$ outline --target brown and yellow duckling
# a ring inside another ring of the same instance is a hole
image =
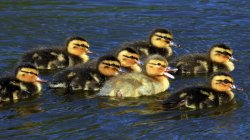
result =
[[[143,67],[143,71],[140,73],[136,72],[123,74],[116,77],[111,78],[110,80],[106,81],[100,92],[97,94],[100,96],[104,96],[125,97],[132,97],[147,96],[157,94],[166,90],[169,88],[169,81],[167,77],[168,76],[173,76],[168,73],[167,74],[168,68],[167,66],[168,64],[167,60],[163,57],[159,55],[153,55],[148,57],[145,61],[145,65]]]
[[[128,46],[122,46],[124,47],[119,47],[118,50],[115,50],[115,54],[118,60],[120,61],[121,65],[122,71],[127,72],[141,72],[142,70],[140,64],[139,57],[140,59],[139,54],[137,50]]]
[[[41,82],[45,82],[39,78],[38,75],[39,74],[38,70],[34,65],[30,64],[23,64],[19,66],[18,66],[15,73],[15,77],[6,77],[0,78],[0,102],[17,100],[18,99],[28,98],[29,97],[42,91],[42,86]]]
[[[53,76],[52,80],[53,81],[48,84],[52,88],[64,88],[72,90],[91,90],[96,91],[100,89],[106,80],[110,78],[111,77],[118,75],[121,67],[119,60],[113,56],[111,55],[106,55],[99,58],[95,68],[87,67],[74,67],[68,68],[57,73]]]
[[[150,33],[148,41],[144,41],[128,42],[123,44],[125,45],[136,48],[138,51],[141,57],[144,58],[150,55],[154,54],[158,54],[166,58],[170,57],[173,53],[172,46],[180,47],[177,45],[172,41],[173,39],[173,34],[168,29],[160,28],[156,28]]]
[[[231,48],[224,44],[216,44],[212,46],[208,54],[195,54],[185,55],[178,58],[177,59],[174,63],[174,66],[178,68],[178,73],[189,74],[200,74],[216,72],[221,71],[233,71],[235,67],[233,62],[231,62],[236,60],[233,57],[233,51]]]
[[[89,44],[84,38],[76,36],[77,37],[72,37],[67,40],[66,44],[67,48],[57,48],[45,49],[35,50],[27,53],[21,58],[21,62],[28,62],[33,64],[39,69],[52,69],[65,68],[71,66],[73,66],[80,63],[84,63],[88,61],[89,59],[88,53],[92,53],[89,50]]]
[[[218,72],[211,76],[210,82],[210,86],[199,86],[187,87],[180,90],[172,94],[168,98],[163,101],[163,106],[169,109],[172,108],[178,108],[178,107],[182,108],[197,109],[208,108],[222,105],[227,103],[234,99],[234,94],[231,90],[236,88],[233,77],[229,74],[225,72]]]

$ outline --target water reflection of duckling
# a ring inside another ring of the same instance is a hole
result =
[[[207,73],[222,71],[233,71],[234,69],[234,65],[232,61],[236,59],[233,58],[233,50],[224,44],[217,44],[213,46],[212,46],[209,52],[209,54],[194,54],[186,55],[182,56],[176,60],[174,65],[178,68],[178,73],[194,74]]]
[[[15,77],[8,77],[0,78],[0,102],[5,101],[11,101],[19,99],[27,98],[33,95],[38,93],[42,90],[42,86],[41,82],[43,82],[38,76],[38,71],[36,67],[31,64],[23,64],[19,66],[18,66],[15,73]]]
[[[138,51],[141,57],[143,58],[150,55],[154,54],[158,54],[161,55],[166,58],[172,56],[173,53],[172,46],[180,47],[172,41],[173,39],[173,34],[167,29],[161,28],[157,28],[152,31],[149,36],[149,40],[148,41],[144,41],[128,42],[123,44],[125,45],[136,48]]]
[[[68,68],[57,73],[53,76],[52,80],[53,81],[48,84],[52,88],[69,88],[72,90],[91,90],[95,91],[100,89],[100,88],[108,78],[115,76],[119,74],[120,67],[120,62],[114,56],[110,55],[106,55],[99,58],[97,64],[95,68],[85,67],[76,67]]]
[[[67,48],[55,48],[47,49],[35,50],[27,53],[22,57],[21,62],[28,62],[33,64],[39,69],[52,69],[63,68],[75,65],[80,63],[84,63],[88,61],[89,59],[88,53],[92,53],[89,50],[89,45],[87,41],[84,38],[80,37],[72,37],[67,40],[66,44]]]
[[[164,91],[169,88],[169,81],[167,77],[165,77],[171,75],[165,71],[168,71],[167,67],[168,63],[166,59],[163,57],[159,55],[153,55],[146,59],[145,64],[143,67],[143,71],[140,73],[135,72],[133,73],[127,73],[113,78],[106,82],[101,90],[98,94],[100,96],[106,96],[127,97],[133,97],[146,96],[156,94]]]
[[[163,101],[163,103],[164,107],[168,108],[172,108],[181,107],[193,109],[199,109],[213,107],[228,103],[229,102],[234,98],[234,94],[231,90],[236,88],[234,84],[233,86],[234,81],[233,77],[229,74],[224,72],[218,72],[211,76],[210,82],[210,86],[200,86],[188,87],[180,90],[170,95],[170,97]]]

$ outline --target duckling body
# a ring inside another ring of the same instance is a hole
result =
[[[52,88],[66,88],[72,90],[91,90],[96,91],[100,89],[104,83],[107,78],[117,75],[120,68],[120,63],[115,57],[108,55],[99,58],[95,68],[93,67],[74,67],[63,70],[53,76],[52,81],[49,85]]]
[[[16,77],[6,77],[0,78],[0,102],[17,100],[18,99],[22,99],[27,98],[35,94],[37,94],[42,91],[42,86],[41,82],[42,82],[37,76],[38,72],[36,68],[32,65],[28,64],[26,64],[18,67],[16,73]]]
[[[88,61],[89,60],[89,56],[87,55],[89,46],[85,39],[84,39],[80,37],[71,37],[73,38],[69,38],[66,44],[68,48],[55,48],[35,50],[27,53],[22,57],[21,62],[26,62],[31,63],[37,67],[39,69],[53,69],[64,68],[76,65],[77,64],[84,63]]]
[[[170,95],[170,97],[165,100],[164,99],[163,105],[164,107],[169,108],[176,108],[178,107],[183,108],[196,109],[200,109],[214,107],[219,106],[225,104],[229,102],[234,98],[234,93],[230,90],[234,89],[232,76],[226,73],[218,73],[214,75],[213,74],[211,81],[211,85],[209,86],[199,86],[187,87],[180,90]]]
[[[170,57],[173,53],[172,46],[178,46],[172,41],[173,37],[173,34],[167,29],[162,28],[159,28],[155,29],[150,33],[148,41],[143,41],[127,42],[121,45],[124,46],[129,46],[134,48],[138,51],[140,56],[142,59],[145,58],[150,55],[157,54],[158,54],[166,58]]]
[[[105,96],[126,97],[135,97],[152,95],[157,94],[166,90],[169,86],[169,82],[167,78],[164,74],[166,70],[167,63],[166,59],[161,56],[157,55],[151,55],[145,62],[144,71],[140,73],[127,73],[113,78],[107,81],[101,90],[98,94],[100,96]]]
[[[210,49],[209,54],[195,54],[185,55],[178,58],[177,59],[174,63],[175,67],[179,68],[178,69],[178,73],[189,74],[200,74],[211,73],[221,71],[232,71],[234,70],[234,66],[233,62],[230,61],[230,58],[232,58],[232,50],[227,46],[223,44],[216,44]]]

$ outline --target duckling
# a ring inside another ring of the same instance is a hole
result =
[[[195,54],[185,55],[180,57],[173,63],[175,67],[179,68],[178,69],[177,73],[190,74],[200,74],[216,72],[221,71],[233,71],[235,67],[234,68],[234,64],[235,63],[231,62],[237,60],[233,58],[233,52],[231,48],[224,44],[214,44],[210,49],[209,53],[207,54]]]
[[[120,61],[121,65],[121,71],[124,72],[141,72],[141,68],[139,58],[139,54],[137,50],[128,46],[121,46],[123,47],[118,47],[112,50],[105,54],[114,56]],[[95,68],[98,61],[98,57],[97,59],[93,59],[85,63],[77,66],[83,66],[88,67]]]
[[[156,28],[150,33],[148,41],[143,41],[129,42],[122,44],[124,45],[136,48],[138,51],[142,59],[148,56],[153,54],[157,54],[161,55],[166,58],[170,57],[173,53],[172,46],[180,47],[177,45],[172,41],[173,39],[173,34],[168,29],[160,28]]]
[[[236,88],[233,77],[229,74],[225,72],[220,72],[213,74],[210,79],[210,86],[199,86],[187,87],[180,90],[170,95],[171,96],[163,101],[163,106],[167,108],[175,108],[179,107],[183,108],[196,109],[208,108],[218,106],[225,104],[229,102],[234,98],[234,94],[231,90]]]
[[[142,70],[139,64],[140,64],[139,57],[139,52],[135,49],[128,46],[121,46],[123,47],[118,47],[118,49],[115,49],[114,52],[115,55],[118,60],[120,61],[121,65],[122,71],[127,72],[141,72]]]
[[[167,73],[168,70],[167,67],[168,63],[166,59],[163,57],[159,55],[151,55],[146,59],[145,64],[143,67],[143,71],[140,73],[136,72],[123,74],[112,78],[106,82],[97,95],[101,96],[105,96],[126,97],[132,97],[147,96],[157,94],[166,90],[169,88],[169,81],[167,77],[171,74]]]
[[[95,68],[87,67],[74,67],[68,68],[57,73],[53,76],[52,80],[53,81],[48,84],[52,88],[64,88],[72,90],[90,90],[95,91],[99,90],[102,85],[103,85],[105,81],[111,77],[118,75],[121,65],[118,59],[111,55],[106,55],[99,58],[97,64]]]
[[[87,41],[83,38],[78,36],[75,37],[72,37],[68,39],[67,38],[66,44],[67,48],[55,48],[45,49],[35,50],[27,53],[21,58],[21,62],[28,62],[33,64],[39,69],[52,69],[65,68],[71,66],[73,66],[80,63],[84,63],[88,61],[89,59],[88,53],[92,53],[89,50],[89,45]]]
[[[29,97],[42,91],[42,86],[41,82],[46,82],[42,80],[38,77],[38,75],[39,73],[37,68],[34,65],[30,64],[23,64],[19,66],[18,66],[15,73],[15,77],[9,76],[11,77],[6,77],[0,78],[0,102],[17,100],[18,99],[28,98]]]

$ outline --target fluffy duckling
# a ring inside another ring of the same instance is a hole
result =
[[[174,64],[178,69],[178,73],[189,74],[196,74],[209,73],[221,71],[233,71],[234,69],[234,65],[232,61],[236,60],[233,57],[233,52],[231,48],[224,44],[216,44],[212,46],[208,54],[194,54],[186,55],[182,56],[175,61]]]
[[[157,54],[161,55],[166,58],[170,57],[173,53],[172,46],[180,47],[177,45],[172,41],[173,39],[173,34],[168,29],[160,28],[156,28],[150,33],[148,41],[142,41],[130,42],[124,43],[124,45],[136,48],[138,51],[141,57],[144,58],[148,56],[153,54]]]
[[[39,93],[42,89],[42,85],[41,82],[45,82],[39,78],[38,75],[38,70],[34,65],[30,64],[21,64],[23,65],[18,66],[15,73],[15,77],[6,77],[0,78],[0,102],[7,101],[11,101],[19,99],[27,98],[34,94],[35,94]]]
[[[225,104],[229,102],[234,98],[234,94],[231,90],[236,88],[234,84],[234,80],[232,76],[230,74],[223,72],[218,72],[211,76],[210,82],[210,86],[197,86],[184,88],[172,94],[171,95],[170,97],[163,101],[163,103],[164,107],[169,108],[173,108],[182,107],[192,109],[197,109],[208,108],[218,106]]]
[[[145,64],[143,67],[143,71],[140,73],[135,72],[133,73],[128,73],[121,75],[118,76],[111,79],[106,82],[101,90],[98,94],[100,96],[106,96],[125,97],[135,97],[153,95],[164,91],[168,89],[169,87],[169,81],[167,77],[171,74],[167,73],[168,70],[167,67],[168,63],[166,59],[163,57],[159,55],[153,55],[148,57],[148,59],[146,59]]]
[[[142,70],[139,64],[140,63],[139,60],[139,54],[137,50],[128,46],[122,46],[124,47],[119,47],[119,48],[115,50],[115,55],[120,62],[121,63],[122,71],[129,72],[141,72]]]
[[[21,62],[28,62],[33,64],[39,69],[54,69],[63,68],[75,65],[80,63],[84,63],[88,61],[89,59],[88,53],[92,53],[89,50],[89,45],[87,41],[84,38],[76,36],[77,37],[72,37],[66,40],[66,48],[55,48],[47,49],[35,50],[27,53],[22,57]]]
[[[91,90],[96,91],[100,89],[100,88],[108,78],[118,75],[121,67],[119,60],[117,60],[114,56],[110,55],[106,55],[99,58],[97,64],[95,68],[87,67],[74,67],[68,68],[57,73],[53,76],[52,80],[53,81],[48,84],[52,88],[64,88],[72,90]]]

